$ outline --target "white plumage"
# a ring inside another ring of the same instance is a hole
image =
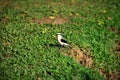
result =
[[[68,45],[67,41],[64,40],[61,34],[62,33],[57,33],[58,37],[57,35],[58,38],[58,42],[63,46],[69,46],[69,43]]]

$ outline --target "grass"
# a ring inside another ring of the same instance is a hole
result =
[[[42,1],[44,0],[36,1],[31,0],[23,1],[18,1],[12,0],[10,1],[1,1],[0,6],[1,10],[0,11],[0,20],[1,18],[0,27],[0,79],[3,80],[8,79],[17,80],[15,79],[21,80],[21,79],[25,80],[29,80],[41,78],[43,80],[52,80],[50,79],[57,80],[57,79],[64,80],[104,80],[105,78],[99,73],[98,69],[102,69],[103,72],[107,74],[112,75],[111,73],[117,73],[119,64],[120,62],[119,58],[115,52],[114,45],[116,41],[120,44],[120,35],[115,33],[107,29],[110,27],[120,29],[120,24],[119,17],[120,19],[119,6],[120,8],[118,0],[114,1],[102,0],[97,1],[93,0],[77,0],[73,1],[65,0],[67,1],[62,0],[60,1],[56,0],[48,1],[50,0]],[[86,51],[89,49],[91,51],[90,56],[92,56],[94,63],[92,68],[87,68],[78,63],[71,57],[62,55],[59,50],[60,47],[56,46],[50,46],[50,44],[58,44],[56,37],[56,33],[61,32],[66,39],[71,44],[79,47]],[[67,17],[69,20],[69,22],[60,25],[48,24],[42,24],[40,25],[36,23],[32,22],[32,18],[40,19],[41,18],[48,17],[53,15],[54,17],[58,16]]]

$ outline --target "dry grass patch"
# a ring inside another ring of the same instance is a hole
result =
[[[37,19],[33,19],[34,24],[35,23],[42,24],[59,24],[57,25],[67,23],[69,21],[68,18],[56,17],[44,17],[46,18]]]
[[[91,68],[93,64],[92,56],[91,58],[89,54],[88,56],[88,54],[83,52],[80,48],[76,47],[78,48],[74,48],[68,49],[67,47],[67,50],[63,48],[60,49],[60,52],[66,56],[72,56],[72,58],[76,60],[78,63],[83,65],[89,68]]]
[[[120,35],[120,30],[116,28],[112,27],[109,27],[108,30],[112,31],[112,32],[117,34]]]

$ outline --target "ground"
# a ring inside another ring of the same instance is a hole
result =
[[[56,79],[65,80],[119,80],[120,78],[119,72],[120,56],[120,19],[119,21],[120,15],[120,11],[119,0],[97,0],[99,1],[91,0],[51,0],[45,0],[47,1],[41,0],[37,1],[37,0],[22,1],[8,0],[1,0],[0,3],[0,61],[0,80],[10,79],[14,80],[18,79],[29,80],[33,79],[42,80],[51,80],[49,79],[58,80]],[[71,47],[61,47],[57,40],[57,33],[62,33],[63,37],[67,40]]]

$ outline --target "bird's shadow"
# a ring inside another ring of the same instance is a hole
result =
[[[49,46],[54,47],[61,47],[61,45],[57,44],[49,44]]]
[[[57,44],[44,44],[45,46],[56,47],[61,47],[61,45]]]
[[[45,44],[43,45],[47,47],[45,48],[52,47],[58,47],[59,49],[64,48],[66,48],[66,46],[63,46],[59,44]]]

